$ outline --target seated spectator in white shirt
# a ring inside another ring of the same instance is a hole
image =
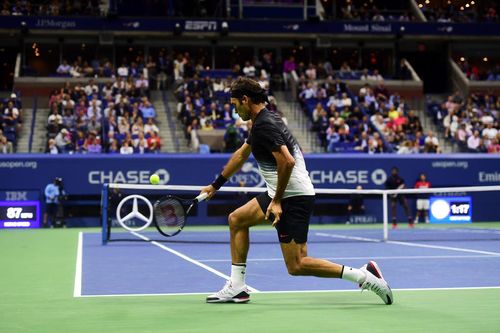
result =
[[[470,151],[474,152],[478,152],[480,150],[478,150],[481,144],[481,139],[479,135],[479,131],[475,130],[477,131],[474,131],[474,134],[467,139],[467,146]]]
[[[115,104],[112,102],[110,102],[104,110],[104,117],[116,116]]]
[[[99,91],[99,89],[97,85],[95,84],[93,79],[90,79],[87,85],[85,86],[84,90],[87,96],[89,96],[93,94],[94,93],[98,93]]]
[[[59,113],[58,109],[56,105],[54,105],[52,109],[52,113],[49,115],[48,119],[48,123],[54,122],[58,124],[58,125],[62,125],[63,123],[63,119],[61,115]]]
[[[149,81],[145,78],[144,74],[141,74],[139,78],[137,79],[134,86],[142,92],[147,91],[149,87]]]
[[[498,133],[498,129],[494,127],[493,128],[493,124],[489,123],[486,128],[483,129],[482,134],[483,137],[488,140],[492,140],[496,137]]]
[[[59,154],[59,150],[58,149],[56,143],[54,139],[49,139],[48,142],[47,153],[52,154]]]
[[[224,91],[225,85],[224,87],[224,83],[220,78],[216,78],[213,82],[213,83],[212,87],[214,92],[223,91]]]
[[[128,141],[124,141],[121,148],[120,149],[120,154],[133,154],[133,148]]]
[[[494,123],[494,119],[490,112],[486,112],[481,118],[481,122],[485,125],[492,124]]]
[[[246,61],[243,70],[244,75],[248,77],[255,77],[256,75],[256,70],[255,66],[254,66],[248,61]]]
[[[66,60],[63,60],[62,64],[59,65],[57,69],[57,73],[62,75],[66,75],[70,74],[71,68],[71,67]]]
[[[87,118],[91,119],[94,115],[97,121],[99,121],[100,120],[102,116],[102,112],[101,108],[97,105],[97,101],[93,100],[87,110]]]
[[[316,80],[317,76],[316,66],[315,65],[311,63],[308,68],[305,72],[306,77],[310,80]]]
[[[148,118],[147,122],[144,126],[144,132],[147,134],[151,132],[154,132],[159,133],[159,129],[155,123],[154,122],[153,118]],[[200,113],[200,124],[201,122],[201,117],[202,115]],[[204,113],[203,114],[204,116]]]
[[[341,104],[342,107],[351,107],[352,105],[352,101],[350,97],[348,97],[347,93],[342,93]]]
[[[118,77],[119,76],[123,78],[127,78],[129,74],[129,70],[125,63],[122,63],[122,64],[117,70]]]
[[[432,131],[429,131],[427,136],[425,139],[425,151],[431,153],[438,153],[439,151],[439,141],[437,137],[435,137]]]
[[[378,81],[382,81],[384,80],[382,76],[380,75],[378,70],[376,68],[371,75],[369,73],[368,78],[368,80]]]
[[[317,97],[316,96],[316,90],[314,87],[313,83],[309,82],[308,84],[307,82],[307,88],[300,93],[299,96],[301,99],[306,100]]]

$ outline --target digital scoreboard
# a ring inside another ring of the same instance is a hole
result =
[[[0,228],[40,228],[40,201],[0,201]]]
[[[430,209],[429,214],[431,223],[472,223],[472,200],[470,196],[456,197],[436,197],[430,197]]]

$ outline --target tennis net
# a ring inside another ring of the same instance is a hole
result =
[[[316,198],[309,240],[313,242],[343,242],[418,241],[500,241],[500,211],[496,209],[500,200],[500,186],[485,186],[483,187],[458,187],[423,189],[381,190],[329,189],[316,189]],[[222,187],[211,201],[201,203],[190,215],[185,231],[174,237],[168,238],[161,236],[155,228],[152,206],[156,200],[168,194],[192,200],[199,192],[202,186],[111,184],[104,184],[102,191],[102,241],[104,245],[110,241],[137,241],[150,240],[170,242],[200,242],[223,243],[228,242],[227,217],[231,212],[259,194],[266,191],[265,188],[243,187]],[[271,232],[270,235],[258,239],[264,242],[278,242]],[[424,209],[417,215],[417,204]],[[407,223],[415,221],[419,214],[419,223]],[[393,215],[398,223],[393,227]],[[209,232],[209,238],[199,231]]]

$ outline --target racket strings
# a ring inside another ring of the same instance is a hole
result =
[[[163,201],[156,204],[154,208],[156,221],[158,225],[163,231],[167,233],[171,233],[175,232],[180,229],[184,225],[185,221],[185,214],[184,209],[182,205],[177,199],[171,198]]]

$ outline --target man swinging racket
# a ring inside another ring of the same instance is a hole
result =
[[[231,103],[242,120],[252,120],[252,129],[246,141],[231,157],[216,180],[210,185],[205,187],[200,191],[208,193],[209,199],[235,173],[240,169],[252,152],[258,164],[260,172],[266,183],[267,192],[252,199],[229,215],[231,258],[232,256],[231,278],[221,290],[207,297],[207,303],[247,302],[251,299],[245,281],[246,263],[249,246],[249,228],[253,226],[271,221],[277,232],[282,252],[289,274],[296,276],[304,275],[328,278],[340,278],[354,282],[364,289],[372,290],[387,304],[393,304],[393,295],[378,266],[373,260],[358,269],[307,256],[307,240],[309,221],[314,204],[315,192],[307,171],[304,159],[297,143],[277,113],[266,110],[267,94],[257,82],[245,77],[240,77],[231,84]]]

